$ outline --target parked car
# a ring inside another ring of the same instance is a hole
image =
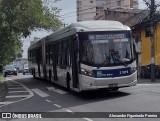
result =
[[[24,64],[23,69],[23,75],[26,75],[24,74],[29,73],[29,69],[28,64]]]
[[[16,68],[12,65],[8,65],[4,67],[3,72],[5,78],[7,75],[16,75],[16,77],[18,73]]]

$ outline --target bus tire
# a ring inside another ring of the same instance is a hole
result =
[[[49,71],[49,81],[52,82],[52,78],[51,80],[52,77],[52,73],[50,69]]]
[[[33,78],[36,78],[35,73],[35,69],[31,70],[33,71]]]
[[[67,86],[67,90],[70,91],[71,91],[71,78],[69,73],[67,72],[66,78]]]

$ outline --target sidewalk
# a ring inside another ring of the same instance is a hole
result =
[[[137,82],[138,84],[145,83],[143,84],[147,83],[145,84],[149,83],[153,83],[151,84],[156,83],[160,83],[160,79],[155,79],[155,82],[151,82],[151,79],[144,79],[138,78]]]

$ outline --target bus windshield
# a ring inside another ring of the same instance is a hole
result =
[[[97,32],[81,33],[79,34],[81,45],[81,60],[82,62],[97,65],[126,65],[133,60],[133,56],[131,42],[130,35],[128,31],[126,32],[122,31],[124,32]]]

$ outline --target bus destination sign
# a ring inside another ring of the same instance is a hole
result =
[[[103,40],[116,39],[120,39],[127,38],[127,37],[126,33],[120,33],[116,34],[89,34],[88,36],[88,40]]]

